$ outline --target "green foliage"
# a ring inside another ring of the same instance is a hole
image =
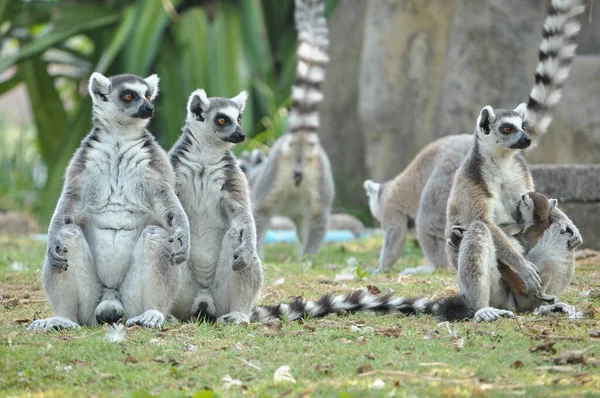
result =
[[[139,0],[135,1],[95,0],[0,0],[0,38],[5,49],[0,60],[0,74],[7,77],[0,84],[0,95],[24,82],[30,97],[37,131],[37,142],[43,160],[48,166],[48,179],[43,189],[44,203],[40,215],[45,222],[50,216],[62,185],[61,177],[71,155],[90,128],[91,104],[85,88],[89,76],[94,70],[109,75],[132,73],[144,76],[157,72],[161,78],[161,93],[157,101],[157,112],[150,129],[167,149],[177,138],[184,120],[187,97],[195,88],[204,87],[210,96],[233,96],[246,89],[250,95],[244,115],[244,128],[251,140],[236,150],[270,144],[284,132],[290,91],[295,69],[296,34],[293,17],[293,2],[277,0],[214,0],[198,2],[187,0]],[[328,1],[328,12],[335,6],[336,1]]]

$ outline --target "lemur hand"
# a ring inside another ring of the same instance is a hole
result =
[[[524,285],[527,295],[540,295],[542,291],[542,283],[539,271],[536,265],[526,260],[524,260],[519,269],[514,270],[522,281]]]
[[[467,230],[461,226],[457,225],[454,225],[451,230],[451,234],[447,241],[447,244],[458,251],[458,247],[459,248],[463,238],[464,234]]]
[[[47,249],[47,257],[49,265],[50,265],[65,272],[68,268],[68,261],[64,254],[68,252],[68,248],[65,243],[64,239],[60,232],[58,233],[55,232],[50,234],[48,238]]]
[[[583,243],[582,237],[577,227],[569,220],[562,220],[558,222],[560,229],[560,234],[570,233],[571,237],[567,242],[567,246],[569,249],[573,249],[577,247]]]
[[[190,252],[190,235],[189,226],[185,215],[177,217],[174,212],[170,212],[167,217],[170,225],[172,225],[174,231],[168,242],[172,243],[176,241],[180,242],[180,248],[172,252],[170,260],[172,265],[176,265],[185,262],[189,258]]]

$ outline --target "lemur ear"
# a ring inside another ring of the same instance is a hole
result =
[[[148,84],[150,92],[151,100],[153,100],[157,97],[159,90],[159,83],[160,79],[156,74],[152,74],[144,79],[144,81]]]
[[[89,80],[88,89],[89,93],[93,100],[100,99],[105,102],[108,101],[106,97],[110,92],[111,88],[111,83],[109,79],[100,73],[94,72],[91,76]]]
[[[231,98],[232,101],[236,103],[241,112],[242,110],[243,112],[248,96],[249,95],[245,92],[247,91],[243,91],[233,98]]]
[[[204,121],[203,113],[207,111],[210,105],[210,103],[206,93],[204,89],[196,89],[190,96],[188,102],[187,108],[189,113],[195,115],[196,119],[200,121]]]
[[[525,120],[527,113],[527,104],[525,103],[520,103],[514,110],[515,112],[519,114],[520,117],[524,120]]]
[[[477,125],[480,130],[486,134],[486,135],[490,133],[490,125],[495,119],[495,114],[491,106],[487,105],[481,110],[477,120]]]
[[[549,209],[551,209],[557,207],[558,203],[558,200],[556,199],[548,199],[549,205]]]
[[[371,180],[366,180],[363,185],[364,188],[366,192],[369,196],[375,193],[379,187],[380,184],[376,183]]]

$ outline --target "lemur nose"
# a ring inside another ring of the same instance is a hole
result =
[[[145,110],[149,112],[152,112],[154,108],[153,107],[152,105],[148,103],[149,104],[145,104]]]

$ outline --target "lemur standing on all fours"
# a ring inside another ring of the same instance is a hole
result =
[[[295,16],[298,33],[297,64],[296,76],[292,90],[292,105],[288,122],[289,133],[282,136],[274,143],[267,158],[248,172],[255,209],[259,251],[262,256],[262,243],[271,217],[275,215],[287,216],[295,222],[300,243],[300,255],[317,253],[324,239],[335,193],[332,173],[328,157],[319,142],[317,131],[319,127],[319,119],[318,106],[323,97],[320,87],[325,77],[325,67],[329,60],[327,52],[328,40],[328,31],[324,14],[325,8],[323,0],[295,0]]]
[[[395,297],[391,296],[375,297],[362,290],[339,296],[326,295],[316,302],[296,298],[290,303],[267,307],[257,307],[256,315],[258,319],[316,317],[344,311],[367,311],[435,314],[441,320],[473,319],[477,321],[493,321],[502,316],[513,316],[511,309],[545,314],[553,311],[572,312],[574,308],[557,300],[553,295],[559,295],[570,284],[575,264],[572,250],[582,243],[581,235],[573,223],[555,206],[548,211],[550,224],[532,249],[525,253],[516,238],[507,236],[499,226],[516,224],[523,195],[533,190],[533,180],[521,151],[546,132],[551,119],[551,111],[560,99],[562,86],[567,76],[576,48],[575,40],[580,28],[578,17],[585,10],[579,0],[552,0],[549,14],[545,21],[536,74],[536,81],[527,104],[521,104],[514,110],[493,109],[489,105],[483,108],[477,120],[474,143],[468,155],[456,173],[448,202],[446,230],[448,258],[458,273],[459,296],[441,299]],[[517,277],[523,288],[507,283],[505,279]]]
[[[127,325],[139,325],[149,327],[161,327],[172,306],[180,284],[181,263],[188,259],[190,243],[188,220],[175,194],[175,177],[165,152],[146,129],[153,112],[152,101],[157,97],[159,80],[156,74],[143,79],[133,75],[121,75],[108,78],[95,72],[90,78],[89,90],[93,103],[93,128],[76,151],[67,169],[62,193],[49,226],[47,252],[42,273],[44,289],[56,313],[55,317],[33,321],[29,329],[77,328],[81,325],[95,325],[99,323],[113,323],[127,316]]]
[[[245,91],[232,99],[220,98],[208,98],[204,90],[195,90],[188,100],[186,122],[181,136],[169,154],[178,181],[177,194],[189,218],[193,244],[190,257],[184,270],[183,284],[173,312],[179,319],[202,318],[206,320],[233,323],[250,322],[251,311],[260,295],[263,281],[262,265],[256,249],[256,232],[247,180],[230,151],[231,147],[246,138],[241,126],[242,116],[247,97]]]

